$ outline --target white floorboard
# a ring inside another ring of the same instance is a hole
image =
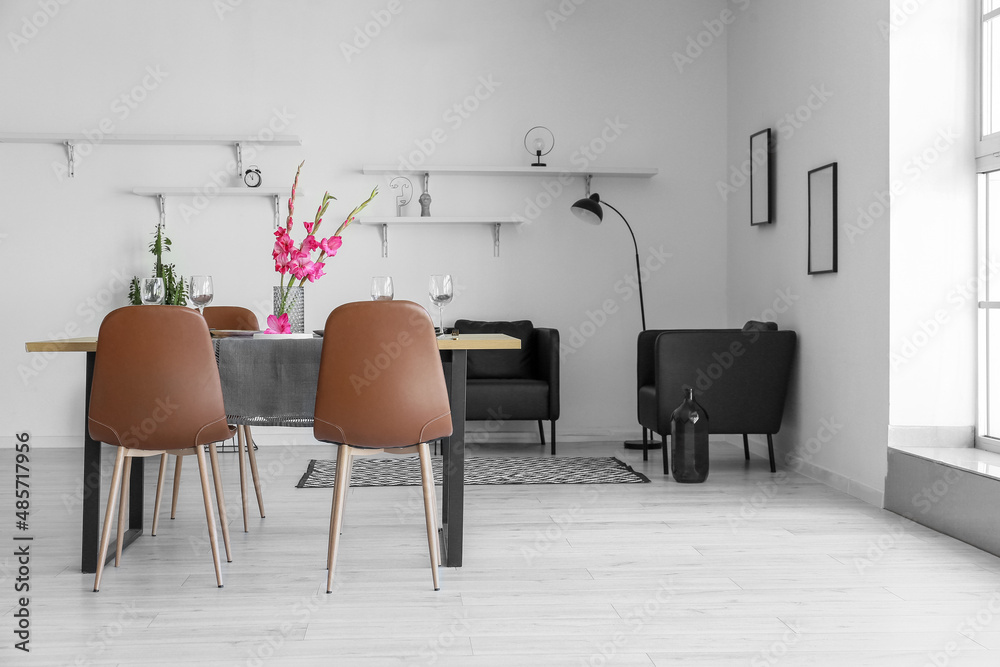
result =
[[[640,453],[607,443],[563,443],[561,456],[617,456],[652,478],[646,485],[467,487],[464,568],[441,571],[442,591],[432,591],[419,488],[357,488],[350,490],[334,595],[325,595],[325,558],[331,491],[293,488],[310,458],[333,458],[330,446],[262,446],[258,452],[268,518],[259,518],[252,492],[249,534],[243,532],[235,454],[220,454],[226,488],[234,561],[223,565],[224,589],[216,588],[195,465],[185,465],[178,519],[170,521],[166,502],[158,536],[149,536],[156,464],[147,465],[147,532],[125,552],[120,568],[106,568],[100,594],[92,592],[93,576],[79,573],[81,449],[42,448],[31,451],[30,654],[15,650],[14,483],[13,451],[0,460],[0,575],[0,665],[435,665],[439,666],[760,665],[999,665],[1000,657],[1000,559],[790,472],[774,477],[760,458],[744,463],[741,448],[713,443],[711,474],[704,485],[680,485],[663,476],[659,451],[644,465]],[[475,455],[547,456],[547,448],[526,444],[477,445]]]

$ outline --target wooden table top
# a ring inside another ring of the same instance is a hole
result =
[[[480,349],[484,350],[509,349],[521,349],[520,339],[503,334],[463,334],[456,337],[438,338],[438,347],[442,350],[469,350]],[[25,348],[27,352],[94,352],[97,348],[97,336],[25,342]]]

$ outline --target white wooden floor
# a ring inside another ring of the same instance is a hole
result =
[[[30,655],[14,649],[15,593],[13,451],[3,450],[0,465],[0,665],[459,665],[472,667],[522,665],[837,665],[999,665],[1000,656],[1000,559],[793,474],[772,476],[761,458],[745,464],[739,448],[713,443],[712,471],[706,484],[681,486],[662,476],[658,451],[644,467],[639,452],[625,452],[618,443],[563,444],[560,455],[619,456],[652,478],[645,485],[467,487],[465,567],[441,571],[442,591],[432,591],[418,487],[351,489],[334,595],[325,595],[325,558],[331,491],[293,488],[309,459],[333,457],[331,446],[261,446],[258,455],[264,478],[266,519],[251,518],[249,534],[242,531],[235,454],[221,454],[235,560],[223,564],[224,588],[216,588],[193,458],[185,463],[184,500],[177,521],[164,520],[157,537],[146,534],[125,552],[121,568],[107,568],[100,593],[92,593],[93,576],[79,573],[81,449],[32,450]],[[474,454],[547,455],[536,445],[479,446]],[[147,518],[151,513],[155,465],[147,465]]]

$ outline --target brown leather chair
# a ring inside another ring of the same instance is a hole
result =
[[[248,425],[236,425],[244,532],[248,532],[248,498],[244,454],[248,460],[261,519],[265,517],[262,495],[255,452],[255,445]],[[256,315],[252,310],[237,306],[210,306],[204,308],[204,317],[209,329],[249,331],[260,331]],[[175,518],[182,462],[183,458],[178,456],[176,460],[173,483],[171,510],[171,519]],[[164,455],[157,484],[157,493],[160,494],[164,480],[166,454]],[[154,517],[152,534],[155,535],[158,518],[158,513]]]
[[[207,325],[197,311],[178,306],[128,306],[108,313],[100,328],[88,416],[89,431],[92,438],[118,447],[113,472],[100,545],[94,591],[98,591],[106,559],[116,495],[121,492],[115,565],[119,566],[132,458],[174,453],[195,454],[198,461],[210,543],[219,587],[223,586],[203,445],[208,444],[213,465],[217,471],[215,442],[232,438],[234,431],[227,424],[218,372]],[[221,511],[225,504],[221,487],[216,476],[216,491]],[[159,509],[160,497],[158,492],[154,512]]]
[[[325,327],[315,407],[314,434],[317,440],[339,444],[328,548],[328,572],[327,593],[331,593],[344,508],[353,457],[383,452],[398,454],[415,452],[419,454],[428,542],[434,589],[438,591],[438,538],[434,514],[436,505],[428,442],[452,434],[451,412],[443,370],[431,318],[421,306],[409,301],[371,301],[344,304],[329,314]]]

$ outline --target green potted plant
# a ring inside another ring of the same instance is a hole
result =
[[[154,271],[153,276],[163,279],[165,292],[164,305],[187,305],[187,292],[182,278],[177,278],[174,264],[164,264],[163,259],[163,253],[171,251],[171,240],[163,234],[162,225],[158,224],[154,235],[154,239],[149,245],[149,250],[155,257]],[[133,278],[130,284],[128,297],[130,305],[142,305],[140,284],[138,276]]]

